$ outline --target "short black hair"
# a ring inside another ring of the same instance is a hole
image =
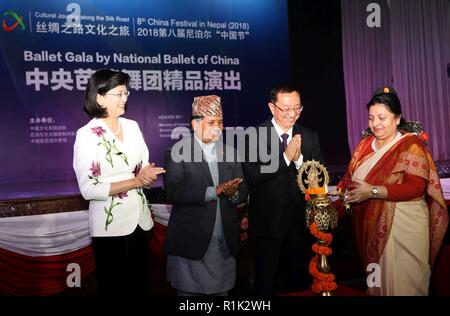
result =
[[[270,102],[272,102],[273,103],[277,101],[277,95],[280,93],[288,93],[297,92],[300,97],[300,90],[298,86],[297,85],[290,82],[285,82],[287,83],[280,83],[273,85],[270,91]]]
[[[90,118],[104,118],[108,116],[107,110],[103,108],[96,102],[97,94],[104,95],[109,91],[114,88],[121,85],[125,85],[129,90],[130,80],[130,76],[124,72],[116,71],[108,69],[100,69],[95,72],[90,78],[87,85],[85,95],[85,99],[84,110]]]

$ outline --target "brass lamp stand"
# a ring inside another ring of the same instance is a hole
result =
[[[310,263],[310,272],[314,279],[312,290],[322,296],[333,296],[337,286],[328,261],[328,257],[331,253],[330,245],[332,238],[331,231],[337,226],[338,220],[338,213],[334,207],[327,190],[327,186],[329,182],[329,176],[325,167],[317,161],[312,160],[303,163],[302,167],[298,171],[297,182],[300,189],[305,195],[307,201],[306,208],[306,225],[317,239],[317,243],[313,245],[313,249],[317,254]]]

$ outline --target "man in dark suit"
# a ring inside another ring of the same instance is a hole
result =
[[[213,95],[194,98],[191,122],[194,134],[179,141],[166,153],[164,183],[168,199],[173,205],[166,234],[165,249],[168,255],[167,262],[167,278],[180,296],[205,295],[227,295],[229,290],[234,287],[236,278],[236,259],[238,255],[240,242],[238,217],[235,205],[247,200],[248,188],[243,181],[243,172],[234,148],[225,146],[220,138],[223,127],[223,118],[220,97]]]
[[[303,109],[300,98],[299,90],[294,86],[287,84],[281,84],[273,87],[268,105],[273,117],[258,126],[256,132],[257,140],[247,139],[246,160],[243,166],[245,178],[250,188],[249,210],[249,229],[251,233],[254,267],[255,287],[256,295],[271,296],[278,290],[283,292],[303,290],[312,282],[308,273],[308,255],[312,240],[306,227],[305,214],[305,200],[296,183],[297,170],[303,162],[314,159],[319,161],[323,161],[317,133],[303,126],[295,124],[299,118]],[[269,153],[271,161],[264,161],[260,153]],[[257,150],[257,160],[249,159],[249,155]],[[274,161],[276,162],[275,167],[268,171],[267,167]],[[276,289],[278,275],[281,281],[280,288]]]

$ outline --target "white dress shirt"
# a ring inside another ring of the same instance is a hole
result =
[[[281,141],[282,141],[282,139],[281,135],[285,133],[288,134],[287,143],[288,145],[292,138],[293,129],[292,127],[287,131],[285,132],[277,123],[275,119],[273,117],[271,121]],[[299,169],[303,163],[303,156],[300,152],[300,156],[298,160],[296,161],[294,161],[296,168],[297,169]],[[287,165],[289,166],[291,162],[283,152],[283,154],[284,158]]]

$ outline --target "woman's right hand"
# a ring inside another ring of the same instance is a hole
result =
[[[136,177],[136,178],[138,182],[138,187],[149,186],[155,182],[159,174],[165,173],[166,172],[164,168],[160,167],[156,167],[154,163],[152,163],[141,169]]]
[[[352,184],[349,188],[349,190],[345,193],[344,198],[345,196],[345,201],[349,203],[360,203],[372,198],[372,190],[373,186],[362,180],[358,180],[357,179],[353,180]]]

